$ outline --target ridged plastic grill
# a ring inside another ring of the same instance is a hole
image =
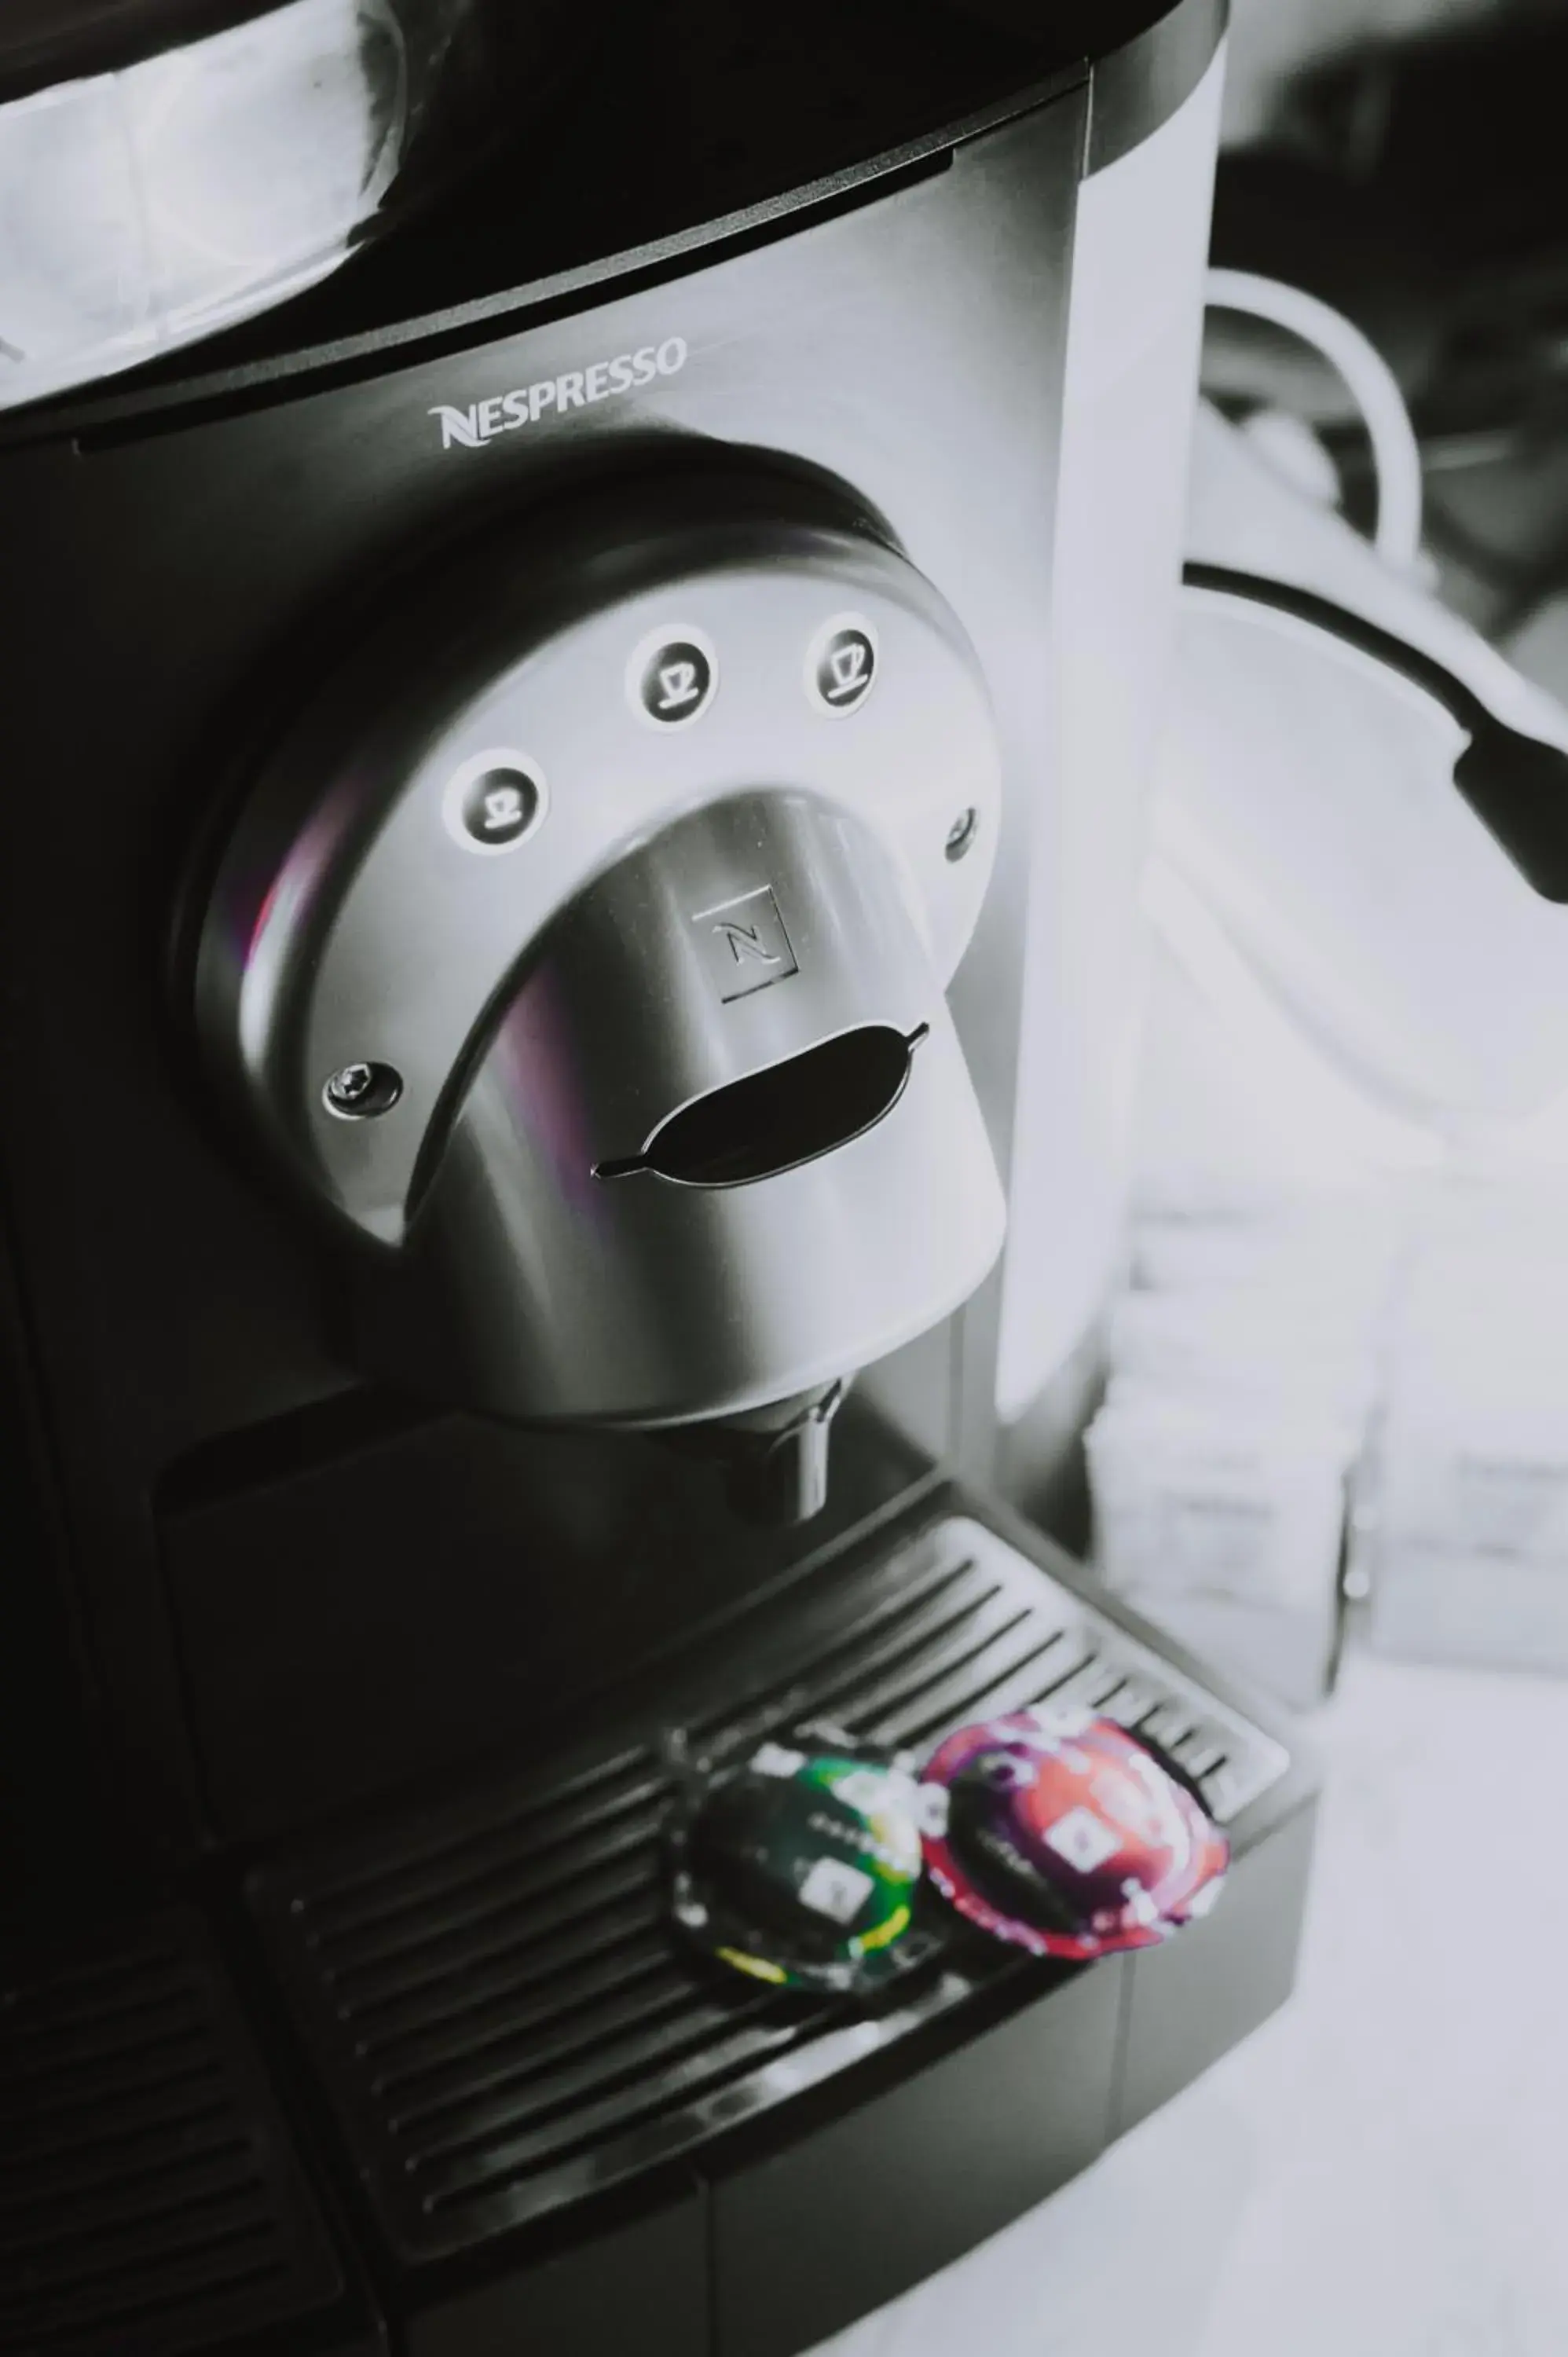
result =
[[[665,1928],[660,1836],[669,1796],[650,1722],[552,1777],[539,1770],[282,1863],[254,1878],[250,1898],[389,2244],[410,2265],[456,2251],[623,2179],[909,2031],[969,1992],[961,1972],[937,1970],[925,1992],[875,2018],[697,1972]],[[817,1604],[748,1631],[745,1658],[667,1705],[719,1760],[793,1717],[828,1716],[871,1739],[925,1749],[963,1719],[1062,1694],[1155,1729],[1229,1819],[1285,1771],[1286,1754],[981,1526],[956,1517],[832,1587]]]
[[[214,2345],[250,2347],[246,2335],[334,2300],[341,2287],[337,2264],[285,2147],[270,2100],[202,1933],[182,1917],[166,1918],[146,1932],[30,1974],[0,1970],[0,2350],[9,2357],[151,2357]]]

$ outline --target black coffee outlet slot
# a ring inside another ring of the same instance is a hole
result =
[[[924,1024],[907,1036],[886,1025],[865,1025],[821,1043],[791,1058],[705,1093],[660,1124],[639,1156],[598,1163],[594,1175],[605,1180],[648,1173],[690,1188],[727,1188],[775,1176],[821,1157],[866,1133],[891,1112],[907,1086],[915,1049],[929,1032]]]

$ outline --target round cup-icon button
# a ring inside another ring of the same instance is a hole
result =
[[[877,643],[871,626],[857,617],[838,617],[816,635],[807,654],[806,683],[809,698],[823,712],[837,717],[858,709],[870,693],[877,668]]]
[[[447,783],[445,813],[448,832],[464,848],[482,852],[501,852],[514,847],[536,828],[546,806],[543,776],[521,759],[506,754],[493,754],[465,763]]]
[[[628,688],[639,713],[660,728],[685,725],[699,717],[712,700],[716,688],[717,668],[714,650],[703,633],[677,631],[656,634],[638,646],[628,668]]]
[[[532,780],[522,773],[494,771],[483,774],[471,784],[463,801],[463,823],[474,841],[491,845],[509,845],[518,840],[526,830],[537,808],[538,795]]]

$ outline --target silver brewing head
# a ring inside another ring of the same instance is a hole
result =
[[[705,1457],[721,1468],[729,1508],[738,1519],[763,1527],[789,1527],[811,1520],[827,1501],[830,1445],[833,1421],[848,1386],[841,1380],[747,1415],[692,1427],[670,1436],[673,1443],[690,1454]]]
[[[274,750],[219,867],[196,958],[197,1017],[218,1083],[297,1189],[330,1213],[348,1246],[357,1361],[376,1378],[487,1415],[708,1437],[738,1503],[769,1517],[800,1518],[822,1502],[829,1424],[845,1379],[955,1310],[998,1256],[1005,1212],[987,1134],[944,995],[978,917],[996,849],[1001,786],[989,707],[974,653],[945,600],[837,496],[733,474],[720,483],[681,474],[524,523],[418,587],[339,665]]]

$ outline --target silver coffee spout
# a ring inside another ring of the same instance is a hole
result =
[[[671,1436],[687,1452],[714,1461],[723,1472],[727,1502],[737,1519],[763,1527],[789,1527],[808,1522],[823,1510],[828,1498],[830,1442],[833,1419],[847,1390],[840,1380],[749,1415],[696,1428],[692,1434]]]

